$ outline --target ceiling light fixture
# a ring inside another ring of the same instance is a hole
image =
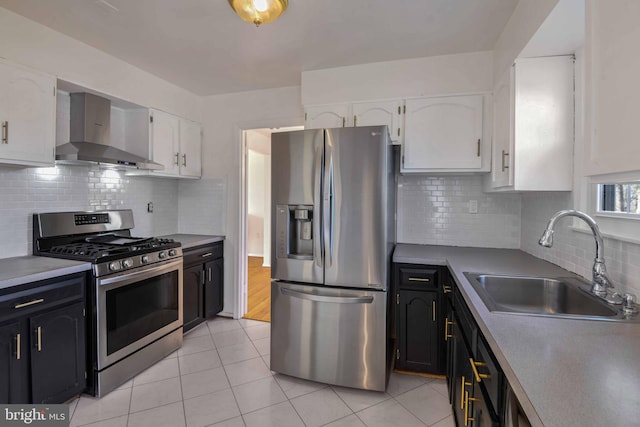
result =
[[[287,8],[288,4],[288,0],[228,0],[229,4],[238,15],[244,20],[248,22],[254,23],[257,27],[264,23],[270,23],[277,19]]]

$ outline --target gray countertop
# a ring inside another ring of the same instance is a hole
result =
[[[564,277],[575,275],[555,265],[518,250],[451,247],[398,244],[394,253],[393,262],[448,266],[463,296],[503,370],[507,379],[533,425],[550,427],[579,426],[620,426],[638,424],[640,416],[640,324],[527,316],[493,313],[488,310],[463,273],[467,272]]]
[[[91,263],[37,256],[23,256],[19,257],[0,259],[0,289],[11,287],[33,282],[89,270],[91,267]]]
[[[207,235],[185,234],[170,234],[172,235],[158,236],[161,238],[169,238],[181,242],[183,249],[187,249],[203,245],[208,244],[219,242],[224,240],[224,236]]]

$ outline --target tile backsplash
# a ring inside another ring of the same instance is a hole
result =
[[[575,231],[570,228],[572,224],[571,218],[564,218],[557,223],[554,232],[554,244],[552,248],[544,248],[537,243],[551,216],[559,210],[573,208],[572,193],[534,193],[522,195],[522,220],[521,249],[535,256],[549,261],[590,280],[592,276],[591,270],[595,256],[595,245],[593,235]],[[604,253],[608,273],[618,292],[632,292],[640,296],[640,245],[604,238]]]
[[[178,228],[178,182],[173,179],[161,179],[138,176],[127,176],[122,172],[101,169],[96,166],[58,166],[49,168],[16,168],[0,166],[0,226],[0,258],[27,255],[32,254],[32,214],[42,212],[109,209],[132,209],[134,213],[135,228],[131,234],[142,236],[158,235],[175,233]],[[147,213],[147,202],[154,202],[154,213]]]
[[[443,176],[411,175],[398,176],[397,213],[397,241],[403,243],[485,247],[520,248],[521,218],[521,196],[518,194],[482,193],[482,175]],[[477,201],[477,213],[470,213],[470,201]]]

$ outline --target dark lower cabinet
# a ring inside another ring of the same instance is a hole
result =
[[[86,282],[84,273],[3,289],[0,292],[0,403],[34,403],[38,404],[61,403],[81,393],[85,386],[86,378],[86,349],[85,290]]]
[[[32,399],[34,403],[49,403],[62,402],[70,396],[80,393],[84,387],[85,381],[85,353],[84,349],[85,339],[84,303],[78,303],[71,306],[62,308],[30,318],[30,330],[34,332],[34,341],[31,348]]]
[[[396,368],[405,370],[425,372],[439,372],[439,340],[437,324],[437,306],[438,296],[437,292],[399,290],[398,318],[399,336],[398,345],[399,351],[397,355]]]
[[[223,242],[217,242],[213,244],[200,246],[184,250],[183,287],[183,317],[184,321],[183,331],[186,332],[209,318],[214,316],[223,309],[223,291],[224,275],[223,266],[224,262],[223,255]]]

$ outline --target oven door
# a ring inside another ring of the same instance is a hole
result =
[[[182,259],[166,262],[96,279],[97,340],[98,370],[105,368],[183,325],[182,299],[183,295],[183,266]]]

